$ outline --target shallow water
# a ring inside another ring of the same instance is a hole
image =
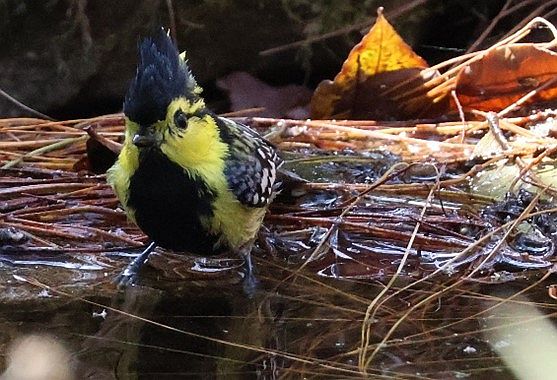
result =
[[[64,285],[54,290],[22,282],[32,270],[19,267],[16,277],[11,279],[12,296],[3,291],[4,299],[0,311],[3,353],[14,338],[29,334],[50,334],[69,350],[79,378],[104,379],[244,378],[265,379],[292,378],[359,378],[357,349],[359,345],[362,323],[367,306],[383,287],[375,282],[317,276],[311,266],[292,276],[297,265],[287,265],[273,257],[256,256],[260,286],[252,298],[247,297],[241,286],[241,269],[233,265],[227,270],[208,273],[188,273],[188,280],[160,280],[161,270],[148,267],[143,273],[142,286],[135,286],[117,294],[108,279],[114,274],[84,277],[83,270],[52,268],[32,271],[38,282],[42,276],[51,280],[55,270]],[[486,334],[487,321],[518,322],[529,318],[514,319],[512,315],[497,315],[497,309],[476,315],[518,292],[540,277],[533,274],[528,279],[492,285],[469,281],[419,308],[405,319],[367,369],[368,373],[381,378],[441,379],[454,378],[480,378],[509,379],[510,374],[495,352],[497,346],[512,345],[513,334],[494,343]],[[402,293],[382,306],[372,323],[372,343],[379,340],[385,333],[421,296],[449,283],[450,279],[429,282]],[[545,281],[528,292],[527,296],[542,311],[555,312],[555,304],[546,296]],[[193,257],[173,266],[177,272],[200,265]],[[395,285],[396,289],[412,281],[403,275]],[[164,255],[156,255],[152,265],[166,261]],[[529,324],[525,322],[519,327],[527,332]],[[6,281],[10,277],[4,267],[3,276]],[[175,264],[181,260],[171,257]]]

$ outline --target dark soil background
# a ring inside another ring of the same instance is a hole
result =
[[[225,112],[231,108],[227,92],[218,86],[216,81],[236,71],[246,72],[272,86],[279,86],[294,83],[313,89],[321,79],[333,78],[353,45],[358,42],[369,27],[357,27],[373,22],[377,6],[384,6],[387,17],[408,2],[399,0],[392,1],[288,0],[279,1],[263,0],[121,0],[116,2],[105,0],[58,0],[42,1],[0,0],[0,89],[32,108],[58,119],[84,117],[119,111],[126,88],[135,68],[137,43],[140,37],[147,35],[158,26],[170,27],[174,22],[179,49],[188,51],[189,61],[193,71],[204,88],[206,97],[216,111]],[[477,38],[503,6],[504,0],[479,1],[467,0],[430,0],[421,3],[391,21],[407,41],[431,64],[459,54]],[[25,116],[26,112],[0,96],[0,117]],[[524,17],[526,13],[505,18],[485,45],[489,44]],[[262,54],[265,50],[317,37],[338,30],[333,37],[306,43],[278,52]],[[233,80],[227,87],[232,91],[237,87]]]

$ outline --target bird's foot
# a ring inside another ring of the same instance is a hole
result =
[[[249,298],[253,298],[256,293],[260,283],[253,272],[254,271],[249,271],[251,272],[246,272],[243,281],[243,290],[245,295]]]
[[[126,267],[114,280],[114,281],[119,289],[124,289],[130,286],[133,286],[137,279],[138,279],[141,268],[146,261],[147,261],[150,254],[156,247],[156,244],[153,242],[138,256],[131,261]]]
[[[240,251],[240,252],[244,259],[244,265],[245,275],[243,279],[243,288],[245,295],[249,298],[253,298],[256,292],[259,285],[259,281],[256,277],[255,272],[255,268],[252,262],[251,255],[251,246],[250,246]]]
[[[131,263],[113,280],[119,289],[124,289],[130,286],[133,286],[137,279],[139,274],[139,267],[130,265],[133,263]]]

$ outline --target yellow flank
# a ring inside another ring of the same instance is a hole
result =
[[[237,200],[232,192],[228,190],[218,195],[213,205],[214,209],[214,217],[209,221],[204,221],[210,225],[210,231],[220,231],[222,235],[220,243],[225,243],[222,240],[226,239],[228,245],[232,248],[237,250],[247,243],[254,239],[261,225],[266,212],[266,208],[250,208],[243,205]]]
[[[216,197],[213,203],[213,217],[202,221],[210,232],[220,234],[221,238],[220,244],[225,244],[236,250],[254,238],[265,214],[265,208],[252,208],[242,205],[228,187],[228,183],[224,173],[225,167],[225,160],[228,154],[228,147],[220,138],[219,130],[214,119],[209,114],[201,118],[195,116],[188,118],[188,126],[185,130],[178,133],[165,133],[161,146],[162,152],[171,160],[184,168],[188,175],[200,177],[214,192]],[[175,112],[180,108],[187,114],[192,114],[204,106],[201,100],[192,104],[187,100],[179,98],[173,101],[169,107],[166,123],[170,123]]]
[[[139,164],[139,153],[137,148],[131,143],[133,135],[138,129],[137,124],[133,123],[126,119],[126,131],[124,144],[117,161],[107,172],[107,181],[114,189],[118,198],[122,204],[129,218],[135,223],[134,210],[130,208],[127,204],[129,196],[129,191],[130,179],[137,168]]]

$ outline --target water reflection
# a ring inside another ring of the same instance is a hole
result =
[[[358,350],[366,309],[384,285],[369,280],[324,278],[315,275],[315,262],[296,274],[299,265],[288,266],[272,256],[256,256],[261,286],[251,300],[243,292],[240,275],[232,261],[231,270],[214,273],[175,272],[188,278],[161,279],[161,270],[150,267],[144,272],[143,283],[118,294],[108,280],[105,284],[87,287],[66,285],[49,290],[51,297],[46,300],[36,298],[1,305],[0,315],[3,347],[24,334],[47,332],[65,344],[71,355],[77,379],[150,379],[213,378],[220,379],[361,378],[358,366]],[[510,376],[483,332],[493,318],[499,323],[513,323],[512,315],[495,315],[489,311],[533,281],[532,277],[523,283],[517,277],[512,284],[487,284],[477,281],[464,283],[450,292],[441,293],[455,278],[423,283],[386,300],[369,324],[372,329],[370,346],[378,344],[395,322],[400,325],[367,369],[369,375],[376,378],[399,378],[418,379],[475,377],[505,379]],[[557,307],[548,301],[542,282],[529,290],[531,300],[544,314]],[[401,319],[412,306],[439,291],[438,297]],[[393,292],[413,283],[412,276],[401,276],[394,285]],[[36,294],[46,289],[26,283],[27,290]],[[182,259],[183,268],[191,268],[197,258]],[[494,294],[494,289],[508,289],[506,294]]]

